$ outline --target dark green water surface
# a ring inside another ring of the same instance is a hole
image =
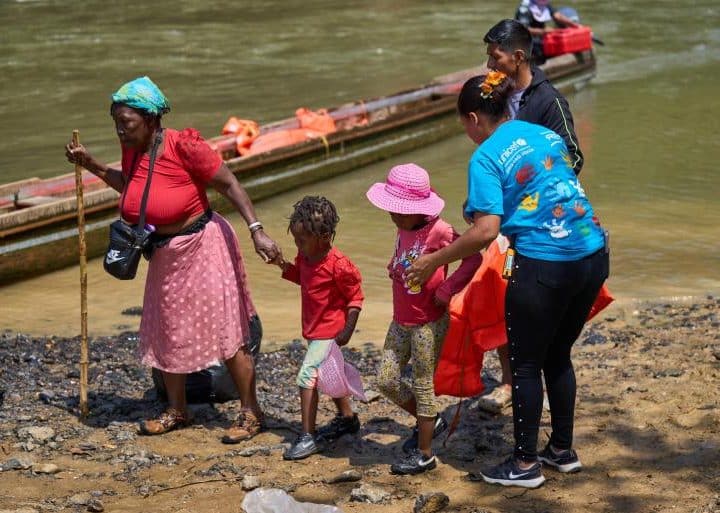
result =
[[[78,2],[0,1],[0,167],[3,183],[32,176],[47,177],[73,171],[64,160],[63,146],[77,127],[83,142],[105,160],[116,160],[120,154],[108,111],[110,94],[124,81],[148,73],[174,103],[165,123],[174,127],[195,126],[207,137],[217,134],[229,114],[265,122],[291,116],[297,107],[328,107],[353,100],[384,95],[425,83],[434,77],[483,62],[482,36],[492,24],[515,11],[513,2],[417,1],[233,1]],[[720,3],[702,0],[688,4],[670,1],[569,2],[607,45],[597,48],[598,76],[588,87],[568,97],[587,162],[580,179],[603,222],[612,231],[613,253],[611,286],[621,303],[640,299],[720,293],[720,174],[718,170],[720,121]],[[462,136],[364,168],[339,178],[280,195],[257,205],[260,216],[288,254],[295,254],[291,239],[284,232],[292,203],[306,193],[322,193],[338,203],[342,219],[336,243],[362,267],[367,299],[361,326],[370,338],[383,335],[389,315],[390,286],[384,269],[392,249],[393,227],[387,216],[368,205],[363,192],[395,163],[412,160],[430,170],[435,187],[447,200],[446,217],[461,228],[459,208],[465,193],[465,166],[473,145]],[[77,269],[69,269],[3,288],[0,327],[39,332],[77,333]],[[231,216],[246,249],[253,291],[270,338],[285,338],[299,334],[298,293],[254,257],[239,216]],[[142,280],[121,284],[105,277],[97,260],[90,265],[90,331],[109,332],[124,324],[134,328],[137,319],[120,317],[119,308],[141,304]]]

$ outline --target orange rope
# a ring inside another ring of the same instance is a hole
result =
[[[466,358],[461,358],[462,363],[460,370],[460,383],[459,398],[455,413],[449,427],[448,432],[443,443],[443,447],[445,447],[450,436],[455,432],[460,420],[460,415],[463,397],[463,391],[465,364]],[[467,349],[470,337],[466,334],[462,349]]]

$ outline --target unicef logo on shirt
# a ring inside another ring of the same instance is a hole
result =
[[[504,165],[506,161],[511,155],[520,150],[520,148],[524,147],[528,145],[527,141],[523,138],[519,138],[514,140],[510,146],[506,148],[502,151],[498,160],[500,165]]]

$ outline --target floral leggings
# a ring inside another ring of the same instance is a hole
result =
[[[383,356],[378,377],[378,386],[382,393],[396,404],[405,405],[414,397],[416,401],[417,416],[434,417],[437,412],[433,381],[434,372],[447,328],[449,318],[446,313],[439,320],[416,326],[404,326],[392,321],[389,327],[383,350]],[[402,381],[400,374],[412,357],[412,388]]]

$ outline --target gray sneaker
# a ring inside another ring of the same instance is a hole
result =
[[[314,454],[321,452],[325,449],[325,443],[310,433],[303,433],[297,437],[295,441],[283,454],[283,459],[288,460],[300,460],[308,457]]]

